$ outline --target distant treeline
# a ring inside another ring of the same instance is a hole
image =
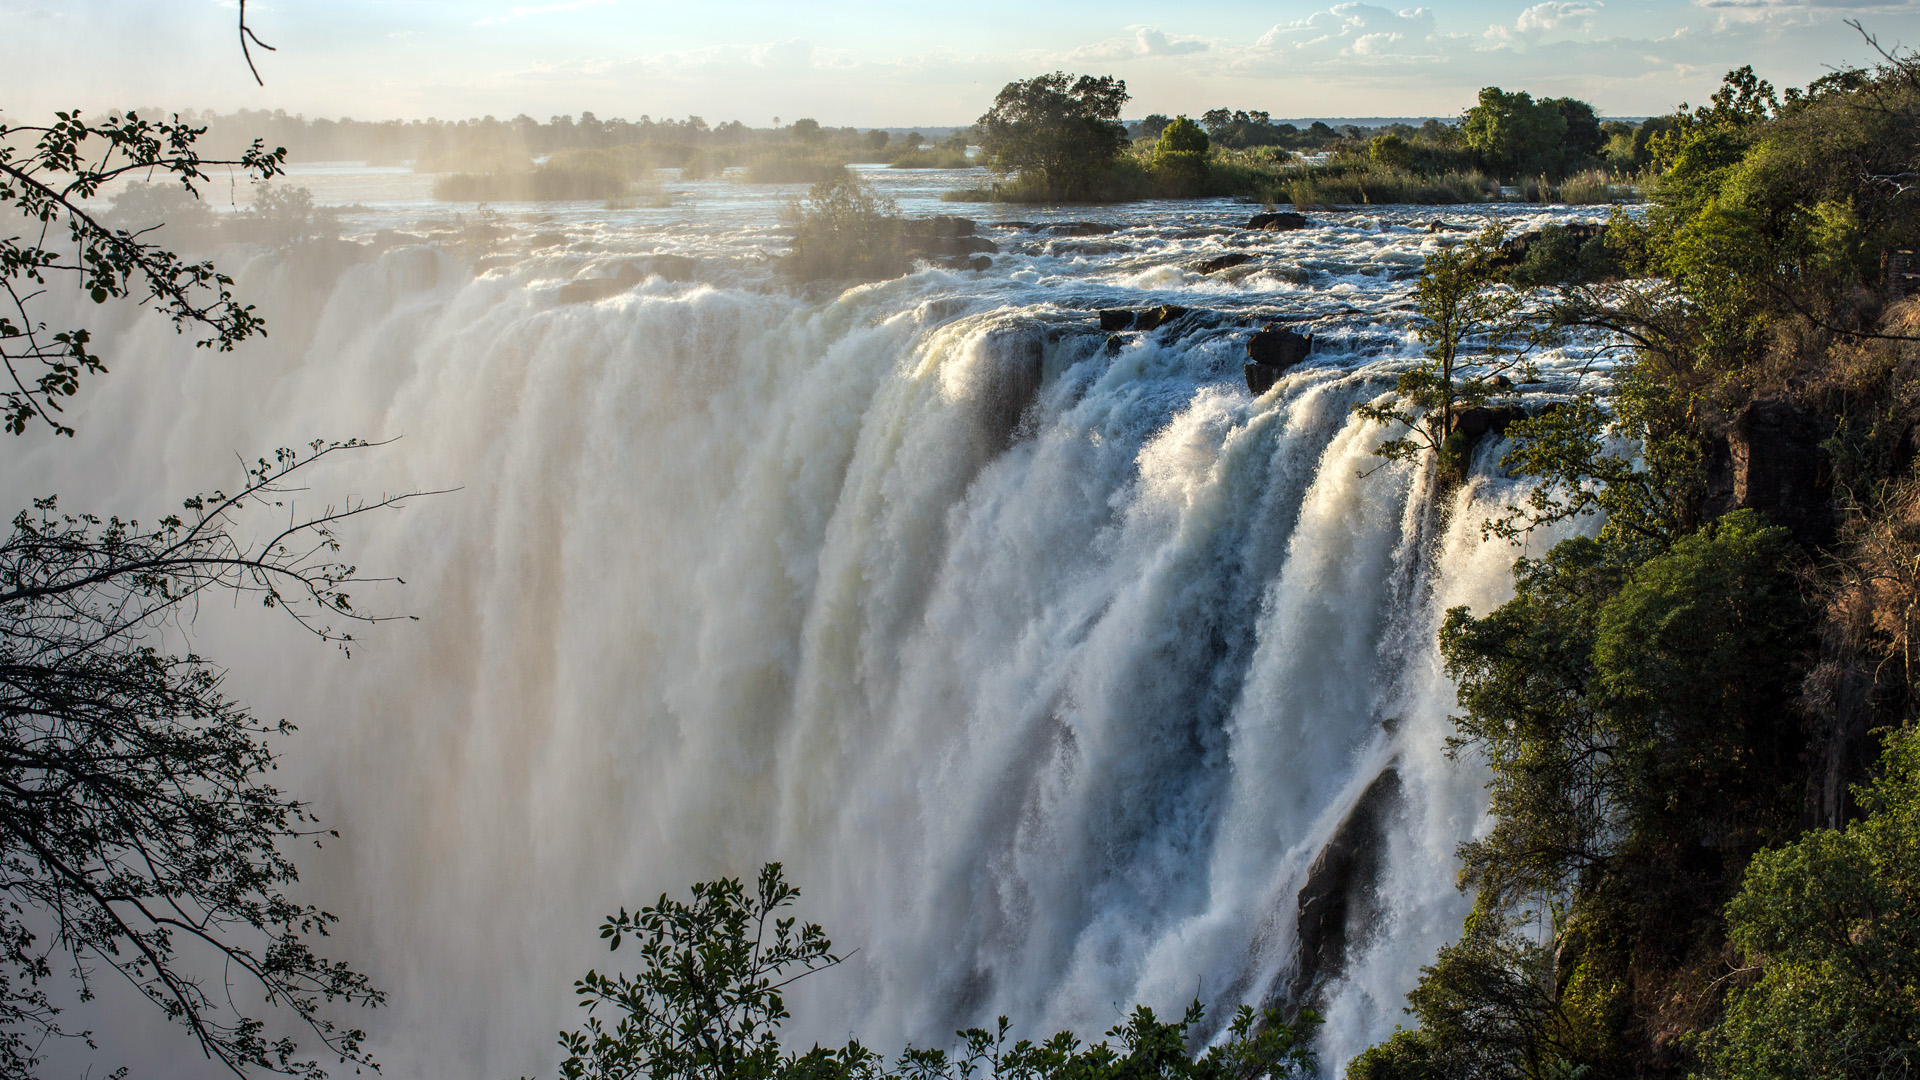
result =
[[[711,126],[701,116],[602,120],[590,112],[539,121],[525,114],[508,119],[371,121],[303,117],[282,112],[188,113],[181,116],[209,129],[204,143],[223,153],[237,152],[257,136],[271,146],[286,146],[295,161],[361,161],[377,165],[410,165],[417,171],[443,174],[434,187],[437,196],[455,201],[542,199],[610,199],[645,193],[654,169],[672,168],[689,178],[712,176],[738,166],[749,182],[814,182],[837,174],[848,163],[886,164],[902,168],[954,168],[967,166],[965,129],[929,128],[929,132],[825,127],[809,117],[771,128],[751,128],[736,119]]]

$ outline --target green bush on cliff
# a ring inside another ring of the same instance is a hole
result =
[[[588,972],[574,987],[589,1017],[581,1029],[561,1033],[563,1080],[1037,1080],[1282,1080],[1313,1075],[1318,1064],[1309,1039],[1316,1019],[1310,1012],[1290,1024],[1274,1009],[1260,1014],[1242,1005],[1226,1028],[1226,1038],[1204,1047],[1194,1038],[1206,1012],[1196,1000],[1177,1021],[1163,1022],[1146,1006],[1138,1006],[1100,1042],[1088,1045],[1067,1031],[1042,1041],[1009,1040],[1010,1022],[1003,1015],[994,1030],[960,1030],[955,1050],[907,1047],[893,1064],[855,1040],[838,1049],[816,1046],[805,1052],[783,1051],[777,1030],[788,1017],[783,990],[799,978],[841,963],[822,927],[780,915],[800,896],[777,862],[764,866],[751,893],[734,878],[695,884],[688,902],[664,896],[633,914],[623,909],[600,926],[600,935],[615,952],[628,939],[636,941],[641,969],[634,975]]]
[[[1867,816],[1842,830],[1818,829],[1789,845],[1759,854],[1747,870],[1741,891],[1728,906],[1729,936],[1745,961],[1724,1018],[1704,1038],[1709,1077],[1742,1080],[1779,1077],[1898,1076],[1920,1067],[1920,917],[1920,728],[1908,726],[1889,737],[1877,781],[1858,795]]]

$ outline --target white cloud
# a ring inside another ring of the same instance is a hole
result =
[[[516,5],[503,15],[488,16],[477,21],[474,25],[480,26],[496,25],[529,16],[568,11],[614,3],[616,0],[569,0],[569,2],[541,5]]]
[[[1258,40],[1258,47],[1276,51],[1291,50],[1374,57],[1427,52],[1439,38],[1431,8],[1390,9],[1359,2],[1347,2],[1316,12],[1304,19],[1276,25]]]
[[[1208,42],[1197,37],[1176,37],[1168,35],[1156,27],[1137,25],[1126,28],[1133,33],[1130,37],[1115,38],[1073,50],[1067,57],[1072,60],[1092,60],[1111,61],[1137,58],[1188,55],[1207,51],[1212,47]]]
[[[1554,32],[1581,31],[1589,28],[1591,18],[1603,4],[1599,3],[1583,3],[1576,0],[1547,0],[1523,10],[1516,20],[1515,29],[1520,35],[1531,38]]]

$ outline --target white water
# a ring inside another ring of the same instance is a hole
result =
[[[712,183],[668,211],[509,213],[520,235],[563,229],[573,242],[533,253],[511,241],[478,272],[437,246],[392,243],[366,262],[329,268],[315,251],[225,253],[274,333],[235,357],[193,352],[148,314],[95,323],[112,371],[81,401],[76,441],[18,441],[3,482],[14,502],[58,490],[65,506],[155,516],[187,493],[234,481],[233,458],[320,436],[405,437],[314,477],[315,497],[459,485],[349,536],[352,558],[410,583],[379,602],[422,617],[373,632],[349,662],[259,610],[203,612],[195,646],[233,668],[231,688],[263,715],[294,719],[287,780],[344,838],[302,858],[307,894],[344,918],[330,951],[373,973],[393,1004],[361,1016],[391,1077],[551,1075],[558,1027],[577,1023],[570,981],[607,958],[594,930],[603,913],[778,858],[805,893],[799,910],[857,956],[795,993],[794,1041],[943,1044],[954,1028],[1010,1014],[1024,1035],[1071,1027],[1097,1037],[1134,1000],[1172,1010],[1197,994],[1219,1013],[1267,994],[1291,965],[1295,896],[1316,853],[1380,768],[1396,761],[1404,785],[1377,894],[1384,914],[1331,992],[1322,1048],[1329,1070],[1391,1030],[1421,964],[1460,927],[1452,851],[1481,824],[1480,776],[1441,754],[1452,696],[1432,643],[1443,610],[1503,600],[1514,548],[1479,541],[1478,523],[1511,496],[1489,449],[1432,538],[1416,478],[1370,454],[1383,433],[1349,418],[1414,352],[1403,309],[1434,216],[1470,224],[1486,210],[1322,214],[1305,233],[1243,234],[1244,206],[1179,204],[1019,216],[1121,222],[1125,233],[1074,241],[990,231],[1023,244],[984,274],[933,270],[835,295],[799,297],[773,280],[759,254],[777,242],[772,198]],[[1313,361],[1255,400],[1239,375],[1245,335],[1267,315],[1311,316],[1322,338]],[[698,282],[648,282],[599,304],[560,304],[558,284],[654,249],[700,256]],[[206,1066],[178,1036],[137,1018],[109,1028],[102,1064],[134,1063],[144,1075],[200,1075]],[[1110,355],[1088,309],[1165,302],[1221,312],[1213,326],[1130,337]],[[1018,339],[1043,343],[1045,381],[1011,440],[995,417]],[[1277,268],[1203,279],[1181,263],[1246,244]],[[369,230],[437,212],[400,201],[348,220]]]

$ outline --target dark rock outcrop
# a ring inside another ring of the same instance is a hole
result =
[[[961,268],[971,268],[970,257],[979,254],[996,254],[1001,250],[996,243],[984,237],[975,235],[977,225],[973,220],[943,215],[930,218],[902,221],[900,229],[902,247],[906,256],[947,262]]]
[[[1012,443],[1023,415],[1038,394],[1044,376],[1044,358],[1048,336],[1044,327],[1017,324],[991,330],[981,344],[991,358],[990,374],[982,403],[982,422],[989,441],[999,450]]]
[[[939,237],[970,237],[976,234],[977,223],[972,220],[948,215],[937,215],[926,221],[931,235]]]
[[[1242,252],[1233,252],[1203,260],[1194,265],[1195,271],[1206,276],[1252,261],[1255,256]]]
[[[1313,338],[1299,333],[1278,322],[1271,322],[1248,338],[1246,346],[1248,361],[1243,367],[1249,390],[1256,395],[1265,394],[1287,369],[1306,359],[1313,347]]]
[[[1831,541],[1834,528],[1830,504],[1831,482],[1821,443],[1829,432],[1818,416],[1787,400],[1771,399],[1749,402],[1734,418],[1727,435],[1727,464],[1729,472],[1731,508],[1752,508],[1772,523],[1788,528],[1803,544],[1821,545]]]
[[[1289,211],[1255,214],[1250,219],[1246,227],[1253,230],[1270,231],[1292,231],[1306,228],[1309,224],[1308,218],[1298,213]]]
[[[1914,251],[1901,249],[1886,252],[1882,260],[1886,286],[1889,295],[1897,297],[1920,295],[1920,260]]]
[[[1152,330],[1172,322],[1187,314],[1190,309],[1177,305],[1161,305],[1136,311],[1127,309],[1105,309],[1100,312],[1100,329],[1109,332],[1127,330],[1147,331]]]
[[[1080,221],[1046,224],[1039,227],[1042,231],[1061,236],[1085,236],[1106,235],[1120,231],[1122,226],[1106,223]]]
[[[1477,406],[1461,410],[1454,414],[1452,428],[1449,434],[1458,434],[1464,438],[1468,450],[1489,434],[1502,438],[1511,424],[1517,421],[1527,419],[1529,415],[1525,409],[1516,405],[1499,406]]]
[[[1296,953],[1293,971],[1274,996],[1289,1021],[1298,1016],[1300,1009],[1321,1006],[1325,986],[1345,971],[1353,948],[1362,942],[1379,909],[1375,888],[1386,854],[1389,819],[1401,802],[1402,784],[1396,767],[1388,766],[1368,786],[1312,863],[1296,901]]]

